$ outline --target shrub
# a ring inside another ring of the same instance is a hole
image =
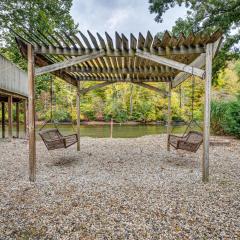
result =
[[[224,116],[224,124],[223,124],[225,132],[229,134],[233,135],[239,138],[240,138],[240,99],[236,100],[238,101],[230,102],[228,105],[228,106],[226,110],[226,114]]]
[[[225,102],[223,101],[213,101],[211,105],[211,123],[212,131],[216,134],[222,135],[224,134],[228,134],[233,135],[239,138],[240,138],[240,98],[237,99],[237,100]]]
[[[222,135],[226,134],[224,130],[224,126],[223,126],[225,111],[226,113],[227,104],[226,102],[218,101],[212,101],[211,104],[211,129],[214,133],[218,135]]]

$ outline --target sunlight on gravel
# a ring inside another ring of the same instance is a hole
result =
[[[240,141],[232,140],[231,146],[210,146],[210,183],[204,185],[201,181],[201,162],[202,148],[195,154],[171,150],[170,154],[166,149],[166,135],[156,135],[132,139],[95,139],[85,137],[81,139],[81,152],[76,152],[76,145],[68,149],[48,152],[42,142],[37,142],[37,159],[38,167],[36,183],[32,184],[28,182],[28,145],[26,140],[0,140],[0,239],[133,239],[240,239]]]

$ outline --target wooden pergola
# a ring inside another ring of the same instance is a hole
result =
[[[115,33],[115,42],[107,32],[104,39],[98,32],[96,37],[88,30],[88,37],[81,32],[74,33],[56,32],[48,35],[41,33],[27,33],[25,30],[22,35],[17,34],[16,40],[23,56],[28,60],[29,105],[29,153],[30,181],[35,181],[36,177],[36,151],[35,128],[35,93],[34,88],[35,82],[34,77],[46,73],[51,73],[71,84],[77,87],[77,127],[78,139],[77,150],[80,151],[80,95],[95,89],[119,82],[129,82],[149,89],[155,91],[168,97],[168,128],[167,133],[170,134],[171,128],[171,90],[179,85],[187,79],[190,75],[194,75],[205,80],[204,134],[202,165],[202,180],[206,183],[209,179],[209,146],[210,124],[210,106],[212,71],[212,60],[217,53],[221,43],[222,37],[221,32],[216,32],[212,35],[200,34],[185,36],[182,34],[178,37],[172,36],[166,31],[162,38],[157,36],[153,37],[149,31],[145,38],[140,32],[137,39],[132,33],[129,39],[123,34]],[[170,91],[166,92],[150,84],[152,82],[166,82]],[[93,86],[85,89],[80,89],[80,83],[83,81],[95,81],[100,82]],[[170,150],[169,143],[166,148]],[[35,65],[38,66],[35,70]]]

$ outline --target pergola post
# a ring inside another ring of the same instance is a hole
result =
[[[27,45],[28,53],[28,93],[29,97],[28,102],[28,107],[29,135],[29,180],[33,183],[36,179],[36,150],[35,121],[35,90],[34,69],[34,53],[33,46],[30,44]]]
[[[2,138],[5,138],[5,103],[3,102],[1,103],[2,107]]]
[[[12,130],[13,122],[12,118],[13,120],[12,107],[12,96],[8,96],[8,138],[10,138],[11,140],[12,136]]]
[[[19,123],[19,102],[16,102],[16,137],[19,138],[19,126],[20,128]]]
[[[170,147],[169,138],[171,131],[172,114],[171,107],[171,88],[172,90],[171,82],[169,82],[168,98],[168,113],[167,128],[167,151],[170,151]]]
[[[78,81],[77,84],[77,99],[76,103],[77,113],[77,134],[78,138],[77,145],[77,151],[80,151],[80,81]]]
[[[209,148],[210,128],[210,112],[211,96],[211,92],[212,72],[212,68],[213,48],[213,44],[211,43],[207,44],[206,51],[206,67],[205,86],[205,90],[204,111],[204,121],[203,144],[203,148],[202,169],[202,178],[203,182],[208,182],[209,180]]]

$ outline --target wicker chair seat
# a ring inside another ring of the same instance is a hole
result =
[[[199,148],[201,145],[203,141],[203,137],[202,133],[195,131],[189,131],[188,134],[182,137],[174,135],[169,135],[169,139],[168,140],[170,145],[174,147],[176,149],[180,149],[192,152],[196,152]]]
[[[42,139],[48,150],[52,150],[64,148],[67,148],[76,143],[78,140],[77,134],[67,135],[69,136],[64,136],[60,133],[58,129],[49,129],[41,131],[40,130],[39,134]]]

